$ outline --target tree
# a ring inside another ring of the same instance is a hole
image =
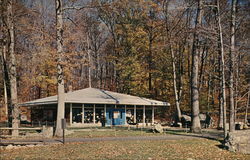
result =
[[[19,120],[19,110],[17,92],[17,76],[16,67],[15,48],[15,44],[14,25],[13,6],[13,1],[11,0],[6,0],[7,10],[7,14],[6,18],[7,18],[6,22],[8,31],[8,63],[8,72],[10,84],[11,106],[10,108],[12,109],[12,126],[13,130],[12,132],[12,136],[18,136],[19,133],[17,129],[19,126],[20,121]]]
[[[235,130],[235,118],[234,97],[234,82],[235,58],[235,29],[236,23],[235,25],[236,17],[235,19],[236,13],[236,6],[237,0],[232,0],[231,9],[231,36],[230,43],[231,43],[229,59],[229,72],[230,76],[229,83],[229,98],[230,104],[229,102],[230,108],[229,126],[229,131],[232,132]]]
[[[225,76],[225,62],[224,57],[225,59],[224,46],[222,30],[221,21],[221,16],[219,0],[217,0],[217,15],[218,20],[219,36],[220,52],[221,71],[221,86],[222,98],[223,114],[223,123],[224,133],[224,137],[225,139],[227,135],[226,118],[226,93]]]
[[[57,34],[56,38],[57,44],[57,73],[58,95],[58,101],[57,114],[57,118],[56,127],[55,136],[62,136],[62,126],[61,121],[64,117],[65,107],[65,93],[64,86],[63,67],[63,36],[63,17],[62,4],[62,0],[55,0],[56,4],[56,26]]]
[[[7,40],[6,36],[7,32],[6,22],[5,24],[6,18],[6,13],[4,5],[5,4],[4,0],[2,0],[0,1],[1,13],[0,21],[1,23],[1,30],[2,38],[0,40],[0,47],[1,64],[2,71],[3,83],[4,97],[4,101],[5,115],[8,122],[8,98],[7,91],[8,73],[6,61],[7,44]]]
[[[195,25],[195,29],[193,37],[192,57],[192,61],[191,80],[191,96],[192,118],[192,122],[191,131],[194,132],[201,132],[200,120],[199,115],[199,99],[198,80],[199,61],[199,54],[197,49],[199,42],[199,36],[197,31],[200,26],[201,26],[202,20],[202,14],[203,0],[199,0],[198,2],[198,6],[196,16]]]

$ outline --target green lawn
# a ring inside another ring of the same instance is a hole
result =
[[[219,148],[220,143],[216,141],[204,139],[191,139],[189,140],[172,140],[136,141],[108,141],[96,142],[74,143],[65,144],[65,145],[60,144],[56,145],[42,146],[30,148],[25,148],[13,150],[2,150],[1,153],[0,159],[20,159],[63,159],[84,159],[88,160],[95,159],[141,159],[145,160],[154,159],[182,159],[187,160],[188,158],[197,159],[207,160],[214,159],[222,159],[226,160],[233,159],[250,159],[250,155],[245,155],[237,153],[230,152]]]

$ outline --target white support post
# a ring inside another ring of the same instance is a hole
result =
[[[106,121],[106,103],[104,106],[104,115]]]
[[[70,127],[72,124],[72,103],[70,103]]]
[[[136,123],[136,105],[134,105],[134,123]]]
[[[82,104],[82,124],[84,124],[85,111],[84,110],[84,104]]]
[[[143,107],[143,126],[145,126],[145,116],[146,118],[145,111],[145,104]]]
[[[96,116],[96,110],[95,105],[94,103],[93,114],[93,123],[95,124],[96,119],[95,114]]]
[[[127,113],[126,110],[126,104],[125,107],[125,125],[127,125],[126,114]]]
[[[152,124],[154,124],[154,106],[152,106]]]

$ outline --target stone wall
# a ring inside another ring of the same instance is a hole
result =
[[[239,130],[241,131],[236,131],[232,133],[229,132],[227,137],[225,141],[225,145],[228,149],[229,150],[234,152],[238,152],[248,154],[250,154],[250,130]]]

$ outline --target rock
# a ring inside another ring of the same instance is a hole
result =
[[[230,151],[243,153],[248,154],[250,154],[250,130],[241,130],[239,131],[229,132],[224,144],[226,148]]]
[[[163,126],[162,128],[161,124],[156,124],[154,127],[154,131],[158,133],[163,133]]]
[[[43,126],[42,132],[42,136],[46,138],[52,138],[53,136],[53,127],[47,127]]]
[[[191,125],[191,117],[187,115],[182,115],[181,120],[182,126],[186,128],[186,127],[190,127]]]
[[[26,147],[30,147],[31,148],[35,146],[36,145],[26,145]]]
[[[235,129],[238,130],[242,130],[244,125],[242,122],[237,122],[235,125]]]
[[[186,121],[191,121],[191,117],[187,115],[182,115],[182,119]]]
[[[177,125],[178,127],[182,128],[182,123],[178,122]]]
[[[8,145],[8,147],[7,145],[5,149],[8,150],[15,149],[16,147],[12,145]]]
[[[244,124],[243,127],[243,129],[249,129],[248,125],[246,124]]]

